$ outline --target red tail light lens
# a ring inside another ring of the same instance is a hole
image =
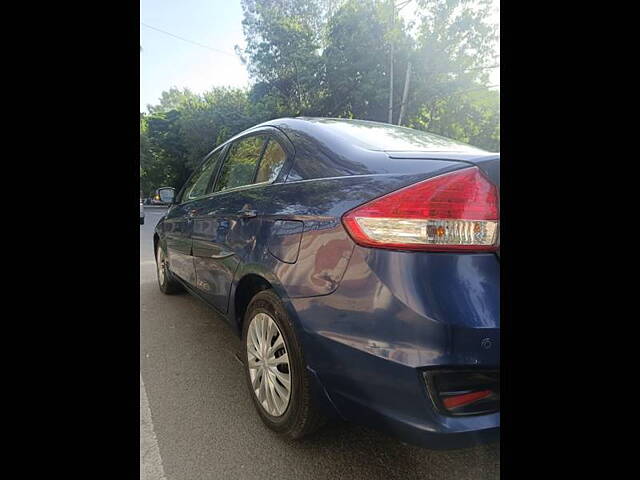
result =
[[[498,195],[497,188],[487,180],[476,166],[426,180],[373,200],[346,213],[342,219],[345,227],[356,243],[363,246],[382,248],[437,251],[493,251],[497,249],[499,218]]]

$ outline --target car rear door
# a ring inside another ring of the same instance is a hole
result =
[[[263,188],[277,178],[286,158],[286,154],[274,137],[264,131],[239,138],[230,145],[228,153],[218,175],[212,194],[194,220],[193,239],[193,250],[198,288],[203,296],[222,312],[227,312],[230,288],[237,268],[250,253],[255,244],[261,221],[259,210],[264,198],[268,193],[268,188]]]
[[[209,154],[190,178],[180,194],[179,203],[169,210],[165,219],[165,235],[170,269],[175,274],[188,283],[195,286],[196,279],[192,248],[193,219],[205,196],[211,187],[212,180],[217,170],[223,148]]]

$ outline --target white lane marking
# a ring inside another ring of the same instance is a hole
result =
[[[140,372],[140,480],[166,480],[155,433],[153,428],[153,424],[147,396],[142,377]]]

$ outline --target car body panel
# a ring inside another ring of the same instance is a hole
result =
[[[295,220],[276,220],[273,225],[273,229],[268,242],[268,252],[278,260],[284,263],[292,264],[296,263],[299,255],[300,247],[304,226],[304,222]]]
[[[237,267],[249,256],[254,245],[262,222],[262,218],[246,217],[241,212],[258,208],[257,204],[263,197],[255,192],[266,185],[254,185],[213,192],[213,186],[228,154],[229,142],[211,152],[221,151],[222,157],[214,174],[207,195],[201,198],[187,202],[191,223],[189,230],[189,239],[191,246],[195,280],[194,284],[204,298],[221,312],[227,313],[231,287]],[[234,141],[250,136],[259,136],[277,141],[287,153],[287,157],[276,181],[285,177],[293,158],[293,147],[283,134],[273,127],[263,126],[234,137]]]
[[[356,246],[349,267],[336,293],[325,297],[292,299],[303,336],[307,361],[321,380],[332,402],[345,419],[378,427],[379,421],[363,411],[372,410],[385,415],[388,421],[408,422],[427,432],[452,434],[476,429],[479,420],[456,422],[439,414],[425,392],[423,380],[419,374],[423,369],[462,366],[478,368],[498,368],[500,347],[499,266],[493,254],[460,254],[384,251]],[[499,427],[499,414],[483,420],[483,428],[491,429]],[[427,435],[424,442],[434,441],[434,447],[438,442]]]
[[[238,212],[254,201],[242,192],[224,192],[193,205],[193,228],[192,235],[196,274],[197,278],[196,287],[201,288],[219,310],[226,312],[231,284],[238,264],[246,259],[251,253],[261,222],[260,218],[242,218]]]
[[[500,154],[487,154],[479,156],[459,155],[455,156],[457,160],[479,167],[492,182],[500,189]],[[403,161],[412,160],[436,160],[440,157],[441,158],[451,157],[451,155],[436,154],[421,152],[387,152],[390,159]]]
[[[190,204],[172,206],[162,220],[161,227],[167,251],[167,258],[171,271],[185,281],[191,284],[195,284],[195,272],[192,253],[191,233],[192,223],[190,216]]]
[[[299,256],[295,262],[267,261],[290,298],[327,295],[336,289],[345,270],[354,244],[341,224],[341,215],[346,211],[373,198],[421,180],[430,175],[435,175],[461,168],[459,164],[451,162],[434,162],[424,165],[421,175],[376,175],[341,177],[305,181],[289,182],[277,185],[260,186],[245,190],[242,195],[243,200],[257,210],[262,220],[260,238],[250,240],[256,243],[248,262],[264,262],[265,251],[274,235],[273,230],[276,221],[300,221],[304,224]],[[258,219],[248,220],[257,223]]]

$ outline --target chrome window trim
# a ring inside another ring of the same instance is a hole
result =
[[[228,193],[229,192],[235,192],[244,190],[248,190],[256,187],[260,187],[272,185],[276,184],[275,180],[270,182],[261,182],[232,188],[220,191],[210,193],[196,199],[192,199],[180,204],[181,205],[204,199],[206,199]]]

